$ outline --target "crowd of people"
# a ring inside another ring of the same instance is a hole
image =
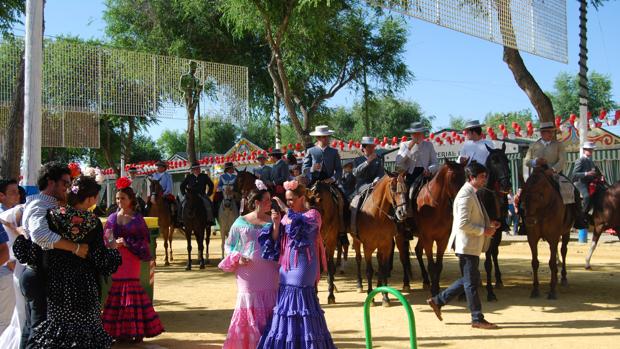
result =
[[[115,340],[137,342],[165,331],[151,301],[139,283],[140,263],[153,259],[147,225],[138,208],[141,202],[152,200],[143,178],[137,176],[134,168],[117,181],[116,210],[104,223],[92,212],[101,188],[93,177],[72,174],[68,166],[53,161],[42,166],[37,183],[41,193],[27,197],[15,180],[0,180],[0,344],[1,348],[109,348]],[[321,214],[306,201],[306,188],[318,181],[330,184],[341,215],[345,204],[349,204],[352,212],[359,208],[359,197],[384,175],[384,166],[372,137],[362,137],[363,156],[343,164],[337,150],[330,146],[330,137],[334,132],[325,126],[317,126],[312,134],[317,140],[307,151],[302,165],[277,149],[269,154],[275,162],[273,167],[266,165],[266,156],[259,156],[260,166],[255,169],[256,187],[246,197],[249,211],[234,222],[225,244],[226,256],[218,266],[224,271],[236,273],[237,301],[223,348],[335,348],[316,293],[321,271],[328,268],[321,234]],[[465,167],[466,181],[454,200],[452,233],[449,242],[459,259],[462,276],[449,287],[426,302],[441,321],[441,308],[464,292],[470,310],[472,328],[497,329],[483,315],[477,290],[480,280],[479,257],[502,224],[491,220],[476,195],[476,191],[486,186],[488,173],[484,165],[493,143],[482,137],[482,124],[472,120],[465,127],[467,140],[457,160]],[[406,131],[412,140],[401,143],[396,158],[396,169],[405,174],[407,184],[414,188],[433,177],[440,166],[433,145],[424,139],[428,128],[415,121]],[[541,138],[530,147],[524,163],[529,167],[543,166],[551,177],[562,176],[565,156],[562,144],[555,140],[555,125],[543,122],[540,126]],[[236,181],[235,164],[227,163],[215,189],[208,175],[201,173],[200,164],[193,164],[181,187],[181,191],[196,190],[204,198],[206,207],[213,191],[219,192]],[[577,163],[573,179],[585,201],[581,212],[587,212],[590,193],[587,186],[598,174],[591,158],[595,145],[589,142],[584,145],[584,155]],[[151,177],[162,185],[164,196],[173,200],[172,181],[165,162],[158,162],[158,172]],[[518,215],[518,196],[511,193],[507,202],[511,220]],[[342,215],[340,228],[342,245],[349,244]],[[102,279],[112,283],[106,295],[102,295]],[[351,231],[355,237],[354,217]],[[213,221],[215,212],[208,213]]]
[[[114,341],[138,342],[147,337],[153,337],[163,332],[163,328],[149,298],[139,282],[140,261],[152,259],[149,247],[149,233],[143,217],[135,212],[136,196],[127,178],[121,178],[117,183],[116,203],[120,209],[108,218],[104,227],[100,219],[92,212],[97,202],[101,187],[93,177],[79,174],[72,177],[72,172],[67,165],[56,162],[43,164],[38,177],[37,185],[40,192],[24,199],[15,180],[0,180],[0,200],[2,212],[0,216],[0,260],[3,264],[2,285],[0,296],[2,300],[0,348],[109,348]],[[110,275],[112,284],[107,294],[102,294],[102,286]],[[106,300],[102,307],[103,296]]]

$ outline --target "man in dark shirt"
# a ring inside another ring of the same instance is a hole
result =
[[[210,222],[214,222],[213,208],[209,198],[212,194],[214,189],[214,184],[207,174],[201,172],[200,165],[198,162],[194,162],[190,168],[190,172],[183,181],[180,188],[182,194],[185,196],[188,190],[191,190],[199,194],[203,201],[207,214],[207,220]]]

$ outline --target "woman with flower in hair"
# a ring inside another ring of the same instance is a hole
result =
[[[279,349],[298,348],[327,349],[336,348],[329,332],[316,292],[316,286],[320,277],[321,266],[326,271],[326,261],[324,247],[320,234],[321,216],[315,209],[308,209],[305,198],[306,189],[303,184],[293,180],[284,183],[286,202],[289,211],[282,218],[278,209],[271,210],[272,224],[265,227],[258,238],[263,248],[263,258],[278,261],[280,266],[280,282],[277,302],[270,325],[265,330],[257,348]]]
[[[67,193],[67,206],[53,209],[48,212],[47,219],[50,229],[64,238],[77,244],[76,251],[70,252],[58,249],[54,249],[43,252],[40,247],[29,240],[22,240],[23,244],[15,247],[16,255],[28,256],[27,261],[46,259],[48,293],[47,298],[47,319],[34,328],[28,348],[110,348],[113,341],[103,328],[100,316],[100,291],[98,281],[99,275],[111,275],[122,262],[118,250],[106,248],[103,242],[103,230],[100,220],[87,209],[97,202],[100,186],[93,177],[81,176],[73,181]],[[79,249],[89,247],[86,259],[78,257]]]
[[[245,215],[238,217],[231,227],[228,238],[225,243],[226,256],[218,266],[222,270],[236,274],[238,292],[236,306],[231,321],[226,340],[223,349],[255,349],[262,333],[271,317],[277,296],[278,272],[278,265],[274,262],[261,258],[261,250],[257,238],[262,229],[271,224],[270,212],[271,208],[271,196],[265,184],[261,180],[256,180],[256,189],[252,190],[248,196],[249,207],[252,211]]]
[[[117,181],[116,203],[119,209],[108,217],[105,227],[105,238],[108,244],[117,247],[122,257],[122,263],[117,272],[112,275],[112,284],[103,310],[103,324],[107,333],[117,340],[140,342],[146,337],[148,338],[156,336],[162,333],[164,329],[150,299],[139,282],[140,266],[141,261],[150,261],[152,257],[149,248],[149,232],[143,216],[135,210],[137,202],[135,193],[131,187],[131,181],[126,177],[121,177]]]

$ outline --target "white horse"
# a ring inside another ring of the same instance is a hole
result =
[[[235,194],[232,186],[226,185],[223,189],[223,199],[219,206],[218,215],[218,221],[220,229],[221,237],[221,242],[222,260],[225,256],[224,248],[225,246],[225,242],[228,237],[230,229],[232,225],[239,215],[239,209],[237,206],[235,199]]]

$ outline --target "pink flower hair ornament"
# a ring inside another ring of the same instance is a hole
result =
[[[297,180],[290,180],[292,181],[287,181],[283,183],[283,186],[285,190],[295,191],[298,187],[299,183]]]

